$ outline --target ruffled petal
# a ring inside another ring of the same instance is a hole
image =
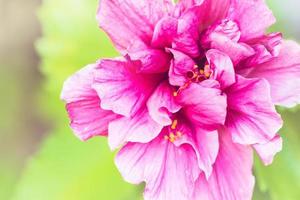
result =
[[[219,23],[209,28],[203,36],[202,35],[201,42],[203,47],[207,49],[216,49],[226,54],[231,58],[232,62],[236,65],[241,61],[253,55],[254,55],[255,51],[250,46],[245,43],[243,43],[239,42],[240,36],[240,31],[237,24],[234,22],[227,19],[223,20]]]
[[[121,146],[126,142],[136,142],[145,143],[149,142],[157,136],[158,136],[161,131],[163,126],[154,121],[150,116],[146,108],[138,113],[133,117],[129,118],[125,117],[120,118],[113,121],[109,124],[109,131],[108,140],[110,148],[113,150]]]
[[[247,145],[252,144],[264,144],[268,142],[273,139],[278,131],[282,126],[282,121],[280,115],[276,111],[271,99],[270,94],[270,90],[269,85],[266,80],[260,79],[246,79],[240,76],[237,76],[237,82],[226,91],[228,104],[228,110],[226,122],[226,126],[231,134],[234,142]]]
[[[280,33],[270,33],[272,34],[265,35],[259,38],[254,39],[247,43],[255,50],[255,54],[250,58],[245,61],[241,67],[249,67],[258,65],[269,61],[278,56],[280,52],[282,45],[282,34]]]
[[[227,105],[226,100],[226,96],[224,96],[219,88],[219,84],[214,80],[208,80],[202,82],[198,84],[193,83],[189,85],[189,87],[185,89],[180,92],[177,98],[178,102],[184,107],[184,112],[187,117],[194,125],[204,129],[211,130],[216,130],[219,126],[224,124],[226,115],[226,109]]]
[[[204,1],[182,1],[178,4],[177,8],[178,16],[179,14],[177,33],[176,37],[173,38],[173,43],[172,48],[173,48],[186,54],[193,58],[199,57],[201,53],[199,42],[200,33],[204,30],[210,25],[226,16],[229,5],[230,0],[206,0]]]
[[[149,45],[150,45],[154,29],[155,24],[163,17],[169,14],[173,8],[173,4],[171,0],[154,0],[150,1],[142,0],[101,0],[98,11],[97,18],[100,26],[110,37],[113,42],[117,48],[119,50],[124,54],[126,53],[126,49],[136,40],[140,40]]]
[[[107,134],[108,124],[110,121],[116,119],[117,115],[114,114],[110,111],[103,110],[100,106],[100,100],[97,94],[91,87],[93,80],[93,73],[95,69],[95,65],[89,65],[76,73],[65,81],[61,95],[61,99],[62,99],[67,103],[66,108],[70,117],[71,121],[70,125],[73,130],[78,137],[82,140],[86,140],[94,136]]]
[[[219,151],[219,145],[218,132],[216,131],[209,131],[197,128],[198,127],[188,127],[191,126],[190,124],[181,122],[178,128],[178,132],[179,130],[181,134],[182,132],[182,137],[175,141],[174,145],[175,143],[178,147],[184,144],[188,144],[192,146],[196,153],[198,161],[198,165],[199,167],[204,173],[207,179],[211,175],[213,168],[213,164],[214,164]]]
[[[107,110],[111,110],[115,113],[128,117],[133,116],[144,106],[150,95],[154,90],[158,84],[161,77],[158,75],[152,75],[137,73],[137,67],[134,62],[128,61],[116,60],[108,59],[104,59],[99,62],[95,74],[95,79],[93,87],[101,98],[101,107]]]
[[[204,30],[206,28],[210,25],[224,18],[228,12],[228,11],[230,4],[230,0],[181,0],[178,5],[179,8],[182,14],[192,11],[196,14],[198,19],[197,22],[200,28],[200,30]]]
[[[140,50],[131,52],[128,54],[131,60],[136,61],[140,61],[141,63],[139,68],[137,72],[146,73],[161,73],[166,72],[169,68],[171,57],[171,56],[164,51],[162,50],[147,48]]]
[[[147,103],[147,105],[149,112],[150,116],[158,123],[164,126],[171,125],[172,121],[170,117],[172,113],[174,113],[178,112],[181,108],[181,107],[175,100],[173,94],[174,91],[168,83],[169,82],[164,82],[159,85],[155,91],[149,99]]]
[[[279,55],[275,58],[268,62],[259,65],[253,66],[251,69],[245,70],[242,69],[237,72],[247,77],[256,77],[263,78],[267,79],[271,86],[271,94],[273,102],[278,105],[290,107],[294,106],[300,102],[300,46],[296,42],[290,41],[286,41],[282,43],[282,48]]]
[[[152,40],[151,44],[154,47],[160,48],[171,47],[172,42],[174,37],[177,33],[177,27],[178,21],[177,19],[173,17],[168,16],[163,18],[156,24]]]
[[[210,50],[206,52],[206,57],[209,64],[213,72],[212,77],[220,83],[222,89],[226,88],[230,86],[236,82],[235,74],[233,64],[230,59],[227,55],[217,50],[213,49]]]
[[[232,0],[228,15],[228,19],[235,21],[239,26],[241,33],[241,41],[246,41],[250,39],[258,37],[263,36],[266,31],[271,25],[275,23],[275,18],[272,13],[272,12],[268,7],[265,2],[265,0]]]
[[[147,144],[133,143],[127,144],[118,154],[116,158],[116,164],[122,175],[125,179],[127,181],[134,184],[138,184],[144,181],[146,185],[144,196],[144,200],[162,200],[171,199],[190,200],[194,189],[194,182],[199,175],[200,171],[197,165],[197,159],[193,150],[189,145],[185,145],[178,147],[160,137]]]
[[[220,135],[220,148],[218,156],[216,161],[214,165],[214,169],[212,174],[207,181],[204,176],[205,175],[200,176],[197,182],[193,200],[194,199],[209,200],[251,200],[255,181],[253,174],[252,176],[253,155],[252,151],[250,147],[232,143],[231,139],[229,134],[221,130]]]
[[[187,80],[187,79],[186,75],[188,71],[190,71],[194,69],[195,63],[192,58],[191,58],[183,53],[180,52],[173,49],[169,49],[169,50],[173,55],[173,60],[171,61],[171,65],[169,71],[169,81],[171,85],[177,86],[181,86],[185,84]]]
[[[278,135],[276,135],[272,140],[265,144],[259,144],[253,145],[254,148],[264,163],[266,165],[270,165],[273,161],[275,155],[282,150],[282,138]]]

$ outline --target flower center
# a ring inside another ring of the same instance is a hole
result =
[[[177,89],[173,94],[174,97],[178,96],[179,92],[187,88],[190,84],[194,82],[194,83],[198,83],[203,81],[209,79],[212,73],[212,69],[211,71],[210,66],[206,61],[205,64],[200,65],[195,64],[193,70],[188,71],[186,74],[186,76],[187,80],[185,84]]]
[[[182,137],[182,133],[177,129],[178,120],[175,119],[175,121],[174,119],[170,127],[169,128],[169,134],[166,134],[164,137],[164,139],[169,141],[173,143],[177,140],[181,138]]]

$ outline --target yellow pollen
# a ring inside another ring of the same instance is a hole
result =
[[[204,70],[202,69],[200,69],[199,72],[202,76],[204,74]]]
[[[182,135],[183,134],[179,131],[178,132],[177,130],[176,135],[179,139]]]
[[[174,97],[177,97],[178,96],[178,92],[174,91],[173,94]]]
[[[205,72],[205,74],[204,74],[206,78],[209,78],[211,74],[211,72]]]
[[[173,129],[176,129],[178,121],[176,120],[175,120],[172,122],[171,129],[175,130]]]
[[[164,139],[173,143],[177,140],[181,138],[183,134],[179,131],[178,132],[177,130],[176,135],[172,132],[169,133],[169,135],[165,135],[164,138]]]

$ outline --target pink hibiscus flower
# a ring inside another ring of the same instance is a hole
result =
[[[252,174],[253,156],[253,149],[257,152],[265,164],[270,164],[275,154],[281,150],[282,142],[278,132],[282,125],[282,121],[275,109],[275,105],[291,107],[300,102],[300,48],[295,42],[283,40],[280,33],[265,34],[266,29],[274,23],[275,19],[263,0],[182,0],[175,4],[170,0],[101,0],[97,18],[101,27],[110,37],[122,57],[111,59],[103,59],[82,69],[66,81],[62,93],[62,99],[66,101],[72,129],[80,139],[85,140],[98,135],[108,136],[110,149],[122,148],[116,158],[116,164],[125,180],[133,184],[146,183],[144,197],[147,200],[251,200],[255,178]]]

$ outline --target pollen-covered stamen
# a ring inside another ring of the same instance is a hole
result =
[[[187,82],[195,82],[197,83],[209,78],[210,78],[211,72],[210,65],[208,63],[204,63],[206,64],[202,67],[197,66],[199,65],[195,65],[193,70],[186,73],[186,77],[190,80]]]
[[[169,141],[173,143],[174,142],[180,138],[181,138],[183,134],[178,130],[177,129],[178,120],[175,119],[175,121],[174,119],[170,127],[169,134],[164,136],[164,139]]]
[[[173,96],[176,97],[180,92],[188,87],[192,82],[198,83],[210,78],[210,77],[212,73],[212,69],[211,71],[210,66],[207,62],[203,65],[205,66],[199,67],[198,65],[194,65],[194,66],[193,70],[188,71],[186,74],[187,81],[184,85],[180,87],[175,91],[173,92]]]

